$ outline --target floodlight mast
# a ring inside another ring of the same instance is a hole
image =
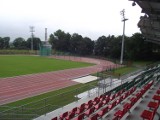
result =
[[[31,38],[31,50],[33,50],[33,40],[34,34],[33,34],[35,31],[34,26],[30,26]]]
[[[47,28],[45,28],[45,41],[47,44]]]
[[[121,12],[120,10],[120,13],[122,16],[123,27],[123,31],[122,42],[121,51],[120,64],[123,64],[123,59],[124,47],[124,43],[125,29],[125,21],[129,20],[125,18],[125,10],[124,8]]]

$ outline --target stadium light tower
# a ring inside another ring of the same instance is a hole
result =
[[[120,64],[123,64],[123,59],[124,47],[124,43],[125,29],[125,21],[129,20],[125,18],[125,10],[124,8],[121,12],[120,10],[120,13],[122,16],[123,27],[123,31],[122,42],[121,51]]]
[[[33,34],[35,31],[34,26],[30,26],[31,38],[31,50],[33,50],[33,40],[34,34]]]

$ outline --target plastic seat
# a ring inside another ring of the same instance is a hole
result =
[[[60,115],[59,119],[60,117],[60,120],[62,120],[66,117],[68,116],[68,111],[66,112],[61,115]]]
[[[83,107],[78,109],[77,108],[76,114],[79,114],[84,112],[85,108]]]
[[[79,108],[85,108],[85,103],[84,103],[82,104],[81,104]]]
[[[59,120],[57,119],[59,118],[55,117],[50,120]]]
[[[92,104],[93,101],[91,100],[90,99],[86,105]]]
[[[96,99],[98,100],[94,100],[93,103],[95,105],[99,103],[100,101],[100,99]]]
[[[108,111],[108,106],[106,106],[106,107],[99,111],[98,114],[99,117],[102,118],[104,114],[105,115]]]
[[[88,120],[98,120],[98,114],[94,114],[94,115],[88,118]]]
[[[116,100],[109,105],[108,106],[109,110],[110,110],[114,107],[116,106]]]
[[[104,102],[101,102],[95,106],[96,111],[97,110],[102,107],[103,103]]]
[[[108,104],[109,100],[109,99],[109,98],[102,101],[104,105]]]
[[[112,120],[119,120],[119,117],[118,116],[114,116]]]
[[[100,98],[97,97],[95,97],[93,101],[96,101]]]
[[[132,107],[130,103],[125,103],[123,106],[123,108],[126,108],[128,110]]]
[[[111,96],[110,95],[110,100],[113,100],[115,98],[115,94]]]
[[[94,112],[95,108],[93,107],[91,108],[86,111],[85,112],[84,114],[88,117]]]
[[[67,117],[66,115],[65,120],[69,120],[73,118],[74,118],[75,114],[75,112],[70,113]]]
[[[76,112],[78,108],[76,107],[72,109],[69,113],[73,113],[74,112],[75,113]]]
[[[116,100],[116,104],[122,103],[120,102],[123,100],[123,96],[120,96],[119,99]]]
[[[148,110],[144,110],[141,114],[141,116],[143,119],[152,120],[153,120],[154,116],[154,112]]]
[[[122,118],[124,115],[128,110],[127,108],[123,108],[123,110],[118,110],[114,115],[120,118]]]
[[[81,114],[75,118],[73,119],[76,120],[83,120],[84,118],[84,113]]]
[[[89,103],[91,104],[85,105],[85,109],[88,109],[92,107],[93,105],[93,103]]]

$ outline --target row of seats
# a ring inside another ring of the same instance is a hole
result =
[[[105,117],[105,114],[111,110],[125,99],[130,95],[136,90],[136,87],[131,88],[130,90],[123,93],[118,96],[120,97],[117,97],[114,101],[110,103],[106,106],[104,107],[95,114],[89,117],[89,120],[94,120],[101,119],[104,115]]]
[[[64,113],[58,117],[53,118],[52,120],[59,120],[57,119],[63,120],[63,119],[67,120],[71,119],[80,120],[86,117],[89,117],[89,120],[94,120],[100,118],[102,118],[107,112],[113,108],[123,100],[135,91],[136,87],[133,87],[128,91],[124,93],[124,90],[122,90],[112,95],[102,95],[99,97],[97,97],[93,100],[88,101],[88,103],[84,103],[79,106],[81,107],[76,107],[71,110]],[[132,100],[134,104],[145,92],[145,90],[149,88],[148,84],[147,86],[143,87],[146,89],[142,89],[139,94],[138,92],[136,95],[136,98],[131,98],[131,102]],[[111,103],[108,106],[104,107],[107,103]],[[102,108],[102,106],[104,108],[100,110],[98,109]],[[118,118],[116,115],[115,120]],[[114,102],[113,100],[116,98],[116,99]],[[97,113],[95,114],[93,116],[93,113]],[[127,106],[126,104],[125,106]],[[123,93],[125,94],[122,94]],[[125,110],[124,111],[125,113]]]
[[[111,94],[106,95],[102,95],[98,97],[96,97],[92,100],[90,100],[86,103],[85,103],[82,104],[78,107],[73,108],[71,111],[68,111],[64,113],[58,117],[53,118],[52,120],[63,120],[63,119],[67,120],[71,119],[80,120],[85,117],[88,117],[93,113],[97,111],[104,106],[115,99],[116,98],[125,92],[126,91],[122,90],[116,93],[111,95]]]
[[[122,110],[120,110],[116,111],[114,115],[115,117],[114,116],[113,120],[120,120],[129,110],[130,112],[131,107],[141,98],[148,89],[152,86],[153,82],[153,81],[149,83],[143,87],[143,88],[130,98],[130,102],[129,103],[127,102],[124,104]]]
[[[155,95],[154,95],[152,99],[155,101],[150,101],[147,106],[149,109],[150,110],[146,110],[142,111],[141,116],[143,119],[152,120],[153,120],[158,108],[160,104],[160,98],[159,93],[160,95],[160,89],[158,90],[157,90]],[[159,102],[154,102],[157,101]]]

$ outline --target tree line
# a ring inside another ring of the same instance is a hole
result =
[[[31,49],[31,44],[32,38],[28,38],[26,41],[24,38],[20,37],[16,38],[13,42],[10,42],[10,37],[3,37],[5,38],[0,37],[0,50],[5,49],[12,49],[23,50],[27,50]],[[41,44],[42,40],[41,42],[40,38],[34,37],[33,40],[33,50],[38,50],[39,48],[39,44]]]
[[[55,51],[72,54],[83,56],[90,56],[92,55],[104,57],[115,59],[119,59],[120,57],[121,51],[122,37],[121,35],[117,36],[111,35],[105,36],[101,36],[96,40],[92,40],[88,37],[81,37],[83,36],[77,33],[72,33],[74,34],[67,33],[59,29],[49,36],[49,42],[52,46],[52,49]],[[124,47],[124,57],[125,59],[138,60],[136,59],[142,60],[155,59],[159,59],[160,53],[160,49],[159,45],[145,41],[145,39],[141,33],[134,33],[131,37],[125,36]],[[26,41],[25,39],[20,37],[15,39],[13,42],[10,42],[10,38],[6,37],[2,38],[0,36],[0,49],[16,49],[20,50],[25,49],[31,49],[31,43],[32,39],[30,38],[29,37]],[[39,45],[43,43],[42,42],[39,38],[34,37],[33,40],[33,47],[34,51],[39,49]]]
[[[83,37],[77,33],[73,33],[71,36],[69,33],[65,33],[65,32],[61,30],[57,30],[57,31],[50,35],[49,40],[50,44],[51,44],[53,49],[56,51],[68,52],[73,54],[85,56],[86,55],[92,55],[105,57],[115,59],[119,59],[120,57],[121,51],[122,37],[121,35],[119,36],[110,35],[106,36],[101,36],[96,40],[91,40],[91,39],[87,37]],[[159,45],[148,42],[145,41],[145,39],[141,33],[136,33],[131,36],[132,37],[125,36],[124,47],[124,57],[125,59],[138,60],[158,59],[158,58],[160,54],[160,49]]]

